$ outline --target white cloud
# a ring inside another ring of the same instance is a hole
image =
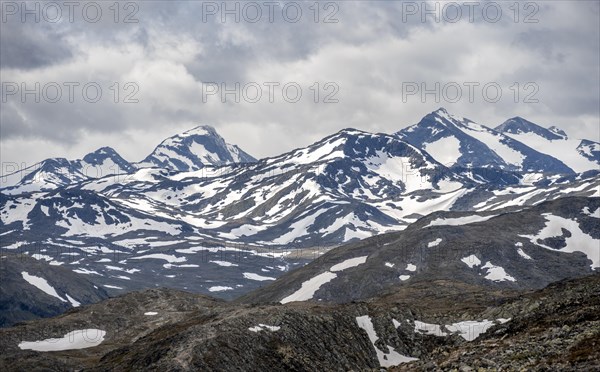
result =
[[[141,160],[163,138],[197,124],[212,124],[227,139],[257,157],[272,156],[312,142],[343,128],[354,127],[369,131],[394,132],[417,121],[427,113],[441,106],[460,115],[491,126],[498,125],[507,118],[519,115],[545,126],[556,125],[566,130],[571,136],[598,140],[599,61],[598,50],[599,37],[598,4],[593,2],[556,2],[540,4],[539,23],[529,24],[504,20],[496,24],[460,22],[455,24],[420,23],[416,18],[403,24],[400,2],[359,2],[339,3],[338,24],[313,23],[308,17],[296,25],[284,22],[251,24],[241,23],[199,22],[198,3],[178,2],[164,6],[152,3],[141,5],[138,24],[116,26],[111,22],[56,27],[44,26],[49,34],[60,32],[61,40],[68,45],[70,57],[61,59],[54,54],[37,67],[28,65],[21,70],[2,65],[2,81],[57,81],[100,82],[108,99],[112,82],[135,82],[139,85],[138,104],[115,104],[106,99],[96,103],[21,104],[13,101],[2,106],[1,153],[3,162],[13,161],[31,163],[49,156],[79,157],[104,145],[114,146],[129,161]],[[250,82],[297,82],[303,88],[303,99],[297,103],[284,102],[277,88],[275,103],[269,103],[265,96],[260,103],[221,103],[216,96],[202,103],[202,81]],[[497,103],[486,103],[477,89],[474,104],[465,98],[457,103],[437,102],[430,95],[424,103],[416,97],[402,101],[402,82],[461,83],[470,82],[497,82],[503,87],[503,99]],[[514,103],[509,87],[515,82],[525,83],[531,81],[539,85],[538,104]],[[310,87],[315,83],[335,82],[340,88],[337,104],[314,104]]]

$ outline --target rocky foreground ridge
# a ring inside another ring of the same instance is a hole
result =
[[[419,281],[402,287],[399,291],[373,299],[342,304],[299,302],[283,305],[274,303],[258,305],[238,304],[168,289],[155,289],[131,293],[95,304],[76,308],[58,317],[27,322],[0,331],[0,370],[91,370],[95,371],[146,370],[217,370],[224,371],[247,370],[296,370],[379,370],[385,366],[395,370],[573,370],[592,370],[600,368],[600,274],[593,274],[582,278],[563,280],[538,291],[496,290],[448,280]],[[43,352],[20,349],[20,342],[59,338],[76,329],[96,329],[105,332],[100,345],[79,350]]]

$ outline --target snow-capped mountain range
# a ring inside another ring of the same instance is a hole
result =
[[[194,128],[166,139],[156,147],[154,151],[139,163],[131,163],[122,158],[115,150],[109,147],[104,147],[86,155],[81,159],[72,161],[62,158],[51,158],[16,172],[1,175],[0,188],[5,188],[4,192],[14,192],[7,189],[16,188],[16,192],[24,192],[48,190],[92,179],[96,179],[112,175],[130,174],[141,168],[159,167],[171,171],[191,171],[200,169],[206,166],[218,166],[234,163],[247,163],[257,161],[237,146],[226,143],[213,127],[204,125]]]
[[[547,129],[520,117],[511,118],[493,129],[464,118],[448,113],[445,109],[441,108],[424,117],[420,122],[397,132],[395,136],[425,152],[440,164],[477,182],[490,183],[519,183],[524,178],[530,178],[534,174],[573,174],[600,170],[600,143],[587,139],[572,139],[563,131],[554,126]],[[255,163],[256,159],[237,146],[227,143],[212,126],[203,125],[168,138],[161,142],[152,153],[139,162],[127,162],[111,147],[103,147],[77,160],[69,160],[62,158],[52,158],[8,174],[2,174],[0,186],[4,193],[18,193],[53,189],[71,184],[118,174],[132,174],[139,169],[158,168],[176,172],[189,172],[208,167],[221,167],[234,164]],[[313,159],[306,158],[298,162],[310,163]],[[319,147],[321,141],[307,148]],[[353,132],[349,129],[341,132]]]
[[[9,174],[3,174],[1,177],[1,183],[2,187],[12,187],[16,186],[17,192],[31,192],[56,188],[83,181],[90,179],[103,177],[107,175],[129,173],[135,170],[133,166],[119,155],[115,150],[109,147],[104,147],[88,154],[81,159],[71,161],[64,158],[50,158],[34,165]],[[2,192],[10,192],[7,188]]]
[[[571,174],[598,169],[600,162],[599,154],[600,144],[585,140],[572,140],[562,131],[554,127],[546,129],[519,117],[510,119],[494,129],[475,123],[470,120],[449,114],[445,109],[439,109],[423,118],[419,123],[399,131],[397,135],[408,142],[425,150],[447,167],[488,168],[498,168],[502,170],[532,173]]]
[[[558,159],[567,166],[574,172],[583,172],[594,169],[597,170],[600,163],[600,144],[589,140],[570,139],[565,132],[555,127],[551,127],[546,129],[524,119],[519,117],[515,117],[506,121],[495,129],[509,137],[514,139],[522,143],[526,143],[529,147]]]
[[[423,118],[420,122],[393,135],[345,129],[304,148],[257,161],[237,147],[226,143],[211,127],[198,127],[165,140],[142,162],[130,164],[109,148],[103,148],[79,160],[49,159],[33,171],[24,170],[22,180],[16,182],[14,173],[0,195],[0,231],[2,249],[24,252],[57,265],[66,265],[115,291],[145,288],[167,278],[177,287],[208,293],[217,291],[229,297],[250,290],[336,245],[388,232],[399,231],[434,211],[494,211],[509,208],[517,209],[566,196],[600,196],[599,143],[589,140],[571,140],[559,129],[545,129],[519,118],[510,119],[495,130],[439,109]],[[544,140],[565,150],[552,156],[541,144]],[[96,168],[105,173],[90,173]]]

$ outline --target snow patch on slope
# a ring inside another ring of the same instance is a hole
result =
[[[444,165],[448,167],[452,166],[456,164],[458,159],[462,156],[460,149],[460,141],[456,137],[452,136],[448,136],[433,142],[424,144],[424,150],[431,155],[439,162]]]
[[[312,299],[314,295],[320,288],[324,284],[329,282],[338,276],[337,275],[328,271],[326,271],[302,283],[301,288],[292,294],[286,297],[279,302],[285,304],[290,302],[299,301],[304,301]]]
[[[482,216],[478,215],[473,215],[469,216],[449,218],[439,218],[432,221],[424,227],[449,225],[450,226],[457,226],[475,223],[482,222],[486,221],[497,216],[495,215]]]
[[[312,299],[315,293],[325,284],[336,278],[338,276],[333,272],[340,272],[349,268],[355,267],[365,263],[368,256],[361,256],[344,260],[340,263],[333,265],[330,270],[320,274],[302,283],[301,288],[292,294],[286,297],[279,302],[283,304],[295,301],[304,301]]]
[[[272,332],[274,332],[280,330],[281,327],[279,326],[274,326],[263,324],[258,324],[260,325],[248,328],[248,330],[256,333],[264,330],[268,330]]]
[[[441,238],[437,238],[437,239],[428,243],[428,248],[431,248],[439,245],[442,241],[442,239]]]
[[[600,267],[600,240],[592,237],[582,231],[577,221],[547,213],[542,215],[546,220],[545,227],[535,235],[521,235],[529,239],[534,244],[550,250],[569,253],[578,252],[582,252],[592,261],[591,268],[595,269]],[[543,240],[549,238],[563,236],[562,228],[570,232],[572,236],[565,237],[566,247],[555,249],[538,242],[538,240]]]
[[[368,337],[376,352],[379,363],[381,367],[389,367],[418,360],[418,358],[409,357],[402,355],[395,351],[395,349],[387,344],[387,352],[383,352],[377,347],[376,343],[379,338],[376,333],[371,319],[368,315],[356,317],[356,321],[359,327],[366,331]]]
[[[20,273],[22,274],[23,279],[40,290],[49,295],[58,299],[62,302],[69,302],[64,299],[57,293],[56,289],[49,284],[46,279],[37,276],[31,275],[24,271]]]
[[[481,265],[481,261],[480,260],[477,256],[473,255],[469,255],[469,256],[462,258],[461,261],[471,268],[472,268],[475,266],[479,266]]]
[[[89,348],[100,345],[103,341],[107,331],[96,329],[83,329],[69,332],[61,338],[52,338],[39,341],[23,341],[17,346],[22,350],[31,350],[44,352],[51,351],[60,351]]]
[[[487,274],[484,278],[496,282],[508,281],[515,282],[516,280],[515,278],[507,274],[504,268],[494,265],[489,261],[481,268],[483,269],[487,269]]]
[[[449,331],[454,333],[456,332],[467,341],[472,341],[477,338],[480,334],[484,333],[495,323],[492,321],[484,320],[482,321],[464,321],[445,326]]]
[[[365,263],[368,256],[361,256],[359,257],[351,258],[332,266],[329,271],[335,272],[342,271],[348,268],[355,267],[357,266]]]
[[[259,281],[267,281],[274,280],[277,278],[263,276],[253,273],[244,272],[243,275],[243,277],[250,280]]]

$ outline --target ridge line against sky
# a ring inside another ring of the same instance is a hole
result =
[[[343,128],[353,127],[370,132],[392,133],[419,121],[423,116],[441,106],[456,114],[493,128],[509,117],[520,116],[546,128],[554,125],[565,130],[570,137],[600,141],[600,56],[599,2],[534,2],[539,8],[535,15],[536,23],[522,22],[527,9],[521,9],[520,22],[515,22],[508,3],[500,3],[505,15],[494,24],[477,12],[472,23],[466,16],[454,23],[407,15],[406,2],[336,2],[335,23],[323,22],[330,11],[323,1],[318,23],[314,20],[308,3],[302,3],[304,17],[294,24],[276,16],[274,22],[223,22],[219,16],[207,16],[202,2],[163,2],[138,3],[137,23],[114,22],[108,8],[99,22],[91,23],[76,17],[74,23],[22,22],[18,14],[0,22],[0,72],[2,82],[34,84],[77,82],[82,85],[95,81],[103,90],[103,99],[91,104],[76,94],[74,102],[32,102],[31,94],[24,103],[19,95],[5,97],[0,115],[0,161],[33,164],[48,157],[78,158],[108,144],[129,161],[139,161],[165,138],[200,124],[213,125],[226,140],[258,158],[277,155],[312,143]],[[243,99],[238,104],[229,97],[224,104],[218,95],[205,95],[209,82],[228,86],[256,84],[266,91],[265,82],[294,83],[301,87],[304,99],[292,104],[276,94],[273,104],[264,98],[256,104]],[[415,95],[403,96],[407,84],[450,87],[471,82],[496,83],[502,88],[504,99],[490,104],[479,92],[472,103],[464,96],[456,103]],[[538,103],[524,102],[524,97],[533,91],[523,89],[526,83],[536,83]],[[132,89],[124,84],[137,83],[136,103],[122,102]],[[324,103],[324,98],[336,89],[326,83],[337,85],[336,103]],[[512,85],[519,82],[519,103],[514,103]],[[119,103],[113,103],[113,83],[118,82]],[[314,83],[318,81],[319,101],[314,103]]]

